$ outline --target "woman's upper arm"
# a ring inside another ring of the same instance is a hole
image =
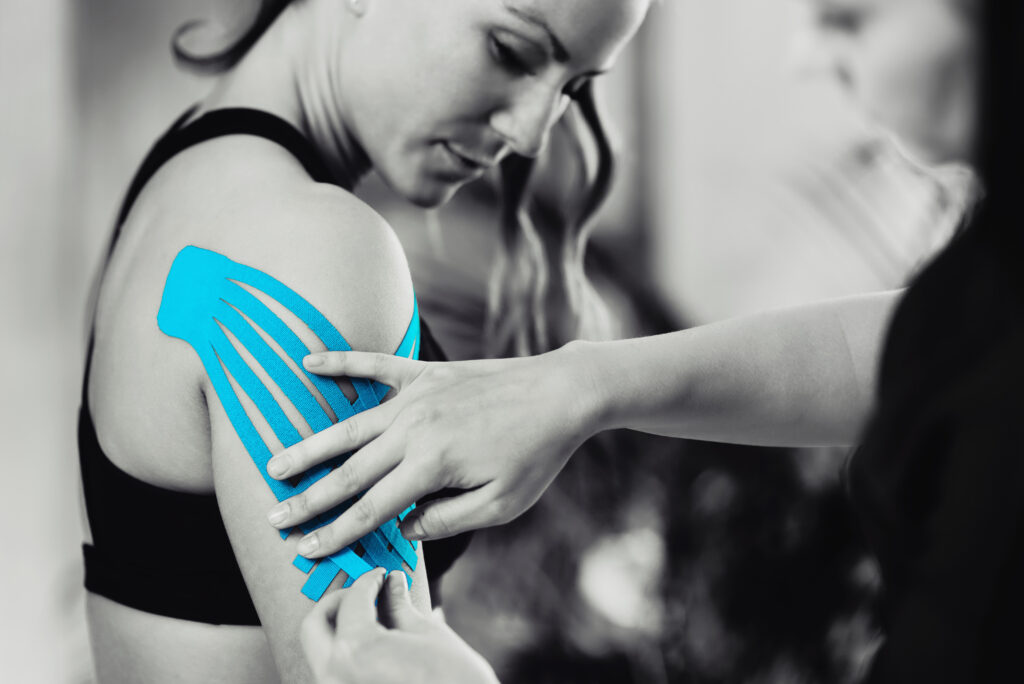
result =
[[[300,652],[299,625],[314,603],[302,590],[316,571],[294,566],[298,531],[285,540],[267,521],[267,512],[279,498],[270,487],[280,486],[265,475],[265,458],[347,416],[347,405],[358,396],[365,407],[377,401],[366,384],[334,383],[308,376],[296,361],[304,349],[317,351],[340,346],[334,329],[355,349],[394,353],[405,338],[414,314],[413,292],[403,254],[385,222],[353,198],[321,193],[247,217],[244,230],[219,229],[210,244],[185,248],[171,273],[161,309],[161,328],[189,341],[203,362],[204,386],[210,421],[214,483],[221,513],[236,556],[285,683],[312,679]],[[414,576],[414,592],[425,611],[429,604],[421,550],[386,548],[390,560]],[[176,273],[188,281],[178,284],[186,308],[175,308],[168,298]],[[342,586],[348,575],[343,569],[330,583],[330,589]],[[360,568],[361,559],[349,557],[349,568]]]

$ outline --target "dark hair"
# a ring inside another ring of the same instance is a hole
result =
[[[177,30],[172,38],[171,49],[177,61],[188,69],[206,73],[218,73],[228,70],[238,63],[293,0],[260,0],[253,22],[248,25],[240,36],[221,49],[207,54],[196,54],[182,46],[182,39],[208,25],[205,20],[193,20],[186,23]]]
[[[1001,213],[1012,210],[1015,216],[1020,216],[1019,187],[1024,178],[1024,134],[1021,130],[1021,123],[1024,119],[1024,100],[1019,95],[1024,82],[1024,3],[1001,0],[987,0],[982,9],[981,24],[980,107],[975,158],[975,164],[985,189],[984,204],[997,205]],[[1005,226],[1018,235],[1024,230],[1023,223]]]
[[[500,219],[501,243],[490,284],[484,335],[485,356],[527,355],[547,351],[578,337],[604,337],[609,327],[604,310],[584,272],[584,256],[593,216],[609,194],[614,170],[614,158],[590,84],[585,85],[575,96],[575,105],[557,125],[555,135],[572,148],[581,178],[571,197],[553,197],[542,187],[534,187],[536,160],[514,155],[501,164],[502,211]],[[191,70],[217,74],[235,66],[293,0],[261,0],[251,23],[228,45],[209,53],[198,54],[182,47],[182,39],[207,25],[202,21],[190,21],[178,29],[172,41],[172,52],[179,63]],[[588,131],[596,158],[596,168],[589,169],[584,130]]]
[[[1024,288],[1024,274],[1020,273],[1019,263],[1024,257],[1024,208],[1019,199],[1020,185],[1024,180],[1024,134],[1021,130],[1021,123],[1024,119],[1024,101],[1018,96],[1024,81],[1024,3],[1001,0],[974,0],[972,7],[979,32],[978,107],[972,163],[977,175],[979,187],[976,201],[962,221],[960,234],[970,231],[989,234],[1000,247],[1000,256],[1016,271],[1017,285]]]

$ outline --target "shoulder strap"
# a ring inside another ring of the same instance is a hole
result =
[[[139,194],[150,179],[165,163],[179,153],[193,146],[214,138],[230,135],[252,135],[275,142],[290,152],[301,164],[313,180],[319,182],[332,182],[329,170],[311,142],[289,123],[277,116],[261,110],[245,108],[229,108],[214,110],[183,126],[194,111],[194,106],[180,117],[166,134],[158,140],[142,163],[131,184],[124,200],[116,222],[115,233],[110,245],[111,252],[121,227]]]
[[[272,141],[289,151],[302,165],[315,182],[334,182],[325,163],[313,144],[296,128],[280,117],[261,110],[246,108],[227,108],[210,111],[192,122],[185,125],[198,106],[193,106],[178,118],[166,133],[155,143],[138,169],[123,200],[107,250],[108,261],[119,237],[123,223],[145,185],[165,163],[179,153],[193,146],[214,138],[230,135],[252,135]],[[83,406],[91,367],[93,336],[91,331],[86,356],[83,390]]]

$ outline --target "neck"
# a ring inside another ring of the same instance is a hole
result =
[[[308,62],[325,52],[311,49],[299,23],[310,21],[311,17],[303,16],[292,4],[282,14],[234,68],[222,76],[212,92],[202,101],[196,114],[227,107],[243,107],[264,110],[281,118],[295,127],[314,143],[324,160],[336,183],[351,189],[371,170],[370,160],[345,123],[335,91],[321,80],[326,70]]]

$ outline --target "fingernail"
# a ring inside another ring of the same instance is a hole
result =
[[[386,586],[388,579],[388,572],[386,568],[375,568],[374,571],[373,581],[377,587],[377,591],[381,591]]]
[[[324,360],[322,356],[314,354],[305,357],[303,362],[305,367],[308,368],[320,367],[324,364]]]
[[[271,509],[268,515],[269,522],[273,525],[277,525],[283,522],[287,518],[290,508],[289,504],[286,502],[281,502]]]
[[[400,531],[404,538],[410,541],[419,541],[423,539],[424,533],[422,526],[419,520],[415,520],[410,525],[406,526],[400,527]]]
[[[316,533],[312,533],[300,539],[297,549],[298,553],[302,555],[307,555],[316,551],[319,546],[319,540]]]
[[[281,453],[270,460],[267,464],[267,471],[270,476],[275,478],[279,478],[283,476],[288,472],[289,456],[285,453]]]
[[[410,582],[408,577],[404,571],[398,570],[390,572],[387,577],[387,581],[393,583],[400,583],[408,588]]]

